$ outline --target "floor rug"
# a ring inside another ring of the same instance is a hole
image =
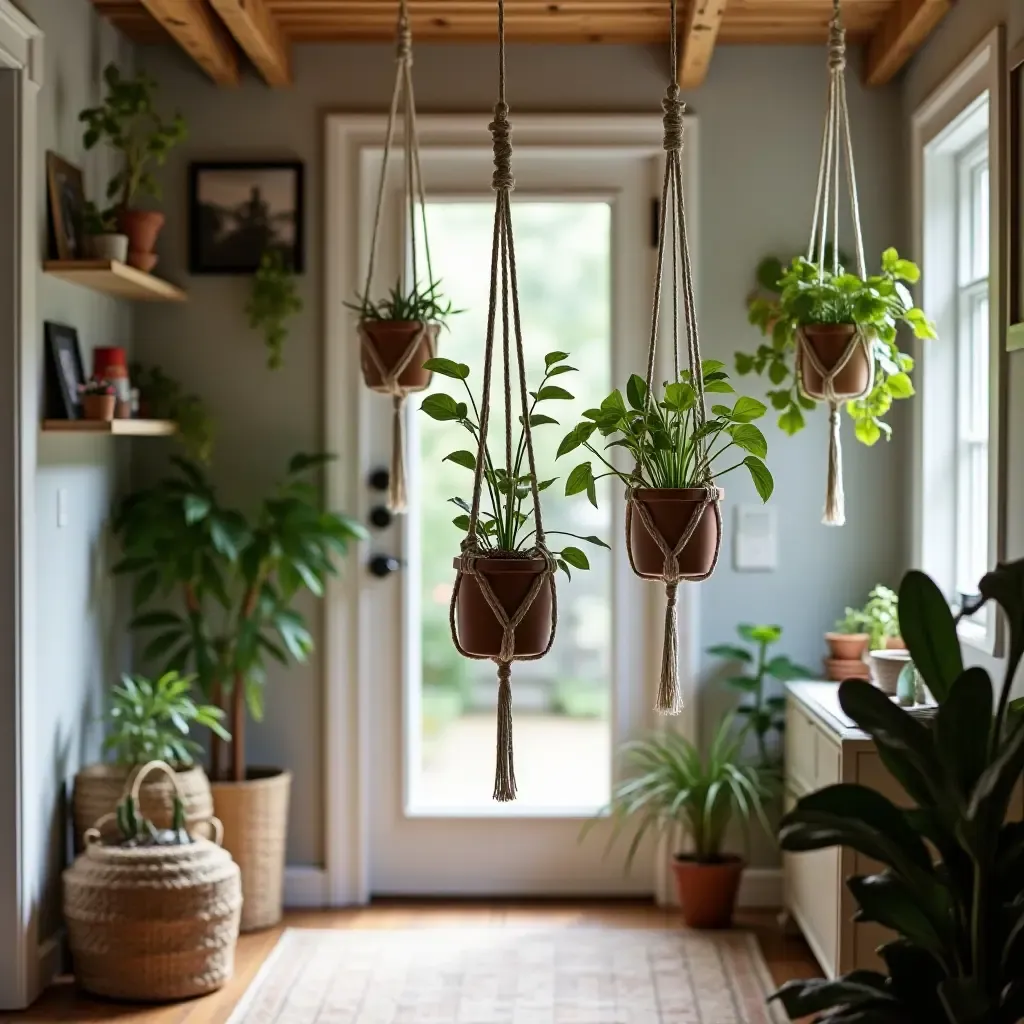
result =
[[[680,930],[528,926],[495,928],[423,928],[404,930],[286,930],[227,1024],[773,1024],[786,1018],[765,1000],[774,987],[754,936],[743,932],[691,932]]]

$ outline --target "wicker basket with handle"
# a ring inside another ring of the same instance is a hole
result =
[[[127,848],[102,845],[102,832],[114,815],[105,815],[85,835],[85,851],[64,874],[64,910],[76,978],[81,986],[94,994],[135,1001],[162,1001],[196,996],[219,989],[232,975],[242,901],[240,871],[221,845],[222,827],[217,818],[208,819],[212,840],[194,835],[191,844]],[[127,792],[137,809],[144,778],[154,771],[163,771],[173,780],[172,768],[156,760],[140,769]]]

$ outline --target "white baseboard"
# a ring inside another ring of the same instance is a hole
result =
[[[39,943],[37,950],[37,961],[36,970],[37,990],[41,991],[50,985],[63,971],[64,929],[60,928],[45,940]]]
[[[284,904],[285,908],[304,909],[315,909],[329,906],[327,876],[326,869],[310,866],[289,866],[285,868],[284,887]]]

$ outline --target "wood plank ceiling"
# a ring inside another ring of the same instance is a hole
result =
[[[131,39],[142,44],[178,43],[218,85],[236,85],[239,75],[239,51],[247,56],[271,86],[287,85],[291,80],[291,43],[338,41],[386,41],[394,38],[396,0],[91,0],[96,8]],[[683,0],[681,86],[696,87],[704,80],[717,42],[728,44],[808,44],[826,41],[833,0]],[[509,41],[576,43],[626,42],[653,43],[667,40],[667,5],[661,0],[506,0],[506,28]],[[956,0],[841,0],[849,42],[867,46],[863,77],[870,86],[884,84],[898,72],[950,9]],[[414,39],[437,41],[493,41],[495,34],[495,0],[408,0]]]

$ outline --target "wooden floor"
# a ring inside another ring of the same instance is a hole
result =
[[[678,912],[659,909],[647,902],[499,903],[424,903],[405,901],[382,901],[365,908],[337,911],[288,913],[283,927],[337,928],[405,928],[431,926],[493,925],[533,923],[627,927],[679,927]],[[30,1011],[2,1017],[4,1021],[43,1021],[70,1024],[91,1021],[114,1021],[130,1024],[224,1024],[284,928],[242,936],[238,947],[235,978],[222,990],[211,996],[172,1006],[146,1007],[130,1006],[91,999],[78,992],[71,981],[54,986]],[[782,934],[773,911],[748,911],[739,913],[736,925],[756,932],[775,982],[820,975],[817,964],[803,940]]]

